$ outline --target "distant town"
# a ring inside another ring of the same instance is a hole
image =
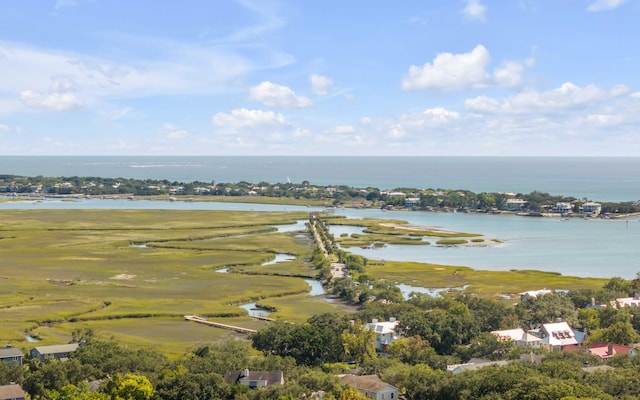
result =
[[[24,177],[12,175],[0,175],[0,194],[11,196],[53,196],[78,197],[107,196],[115,197],[125,196],[133,199],[137,196],[164,196],[169,200],[193,200],[216,196],[237,197],[239,202],[244,197],[264,197],[288,199],[321,201],[326,207],[375,207],[387,210],[400,209],[457,212],[514,213],[526,216],[545,216],[566,217],[575,216],[608,218],[640,212],[640,201],[618,202],[598,202],[592,199],[553,195],[538,191],[529,193],[489,192],[476,193],[461,189],[423,188],[403,188],[381,189],[372,187],[360,188],[341,185],[319,186],[306,181],[299,183],[240,182],[234,183],[212,182],[181,182],[165,180],[87,177]]]

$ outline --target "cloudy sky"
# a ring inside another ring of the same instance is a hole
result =
[[[186,0],[0,0],[0,155],[332,155],[639,156],[640,147],[640,0],[408,0],[398,1],[346,0]]]

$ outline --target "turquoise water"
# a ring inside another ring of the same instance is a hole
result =
[[[468,189],[477,192],[498,191],[528,193],[534,190],[600,201],[630,201],[640,199],[640,158],[605,158],[421,157],[91,157],[20,157],[0,156],[0,173],[28,176],[88,176],[163,179],[171,181],[266,182],[276,183],[290,180],[297,184],[305,180],[317,185],[344,185],[359,187],[395,188],[399,187]],[[352,218],[376,217],[401,219],[414,223],[458,231],[475,232],[499,239],[505,243],[479,247],[389,246],[377,250],[357,249],[351,250],[370,258],[429,262],[496,270],[533,269],[558,272],[568,275],[603,277],[620,276],[632,279],[640,269],[640,223],[637,218],[629,221],[538,218],[527,218],[515,216],[416,212],[382,212],[378,210],[340,210],[336,213]],[[71,202],[49,199],[40,202],[0,203],[0,209],[103,208],[245,210],[278,211],[312,211],[306,207],[229,203],[171,202],[91,199]],[[289,227],[277,227],[283,230],[303,228],[304,220]]]

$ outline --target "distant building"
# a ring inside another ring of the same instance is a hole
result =
[[[512,199],[507,199],[506,204],[507,210],[510,211],[521,211],[525,209],[527,202],[527,201],[523,199],[514,198]]]
[[[348,374],[341,377],[341,380],[356,389],[361,393],[368,398],[378,400],[393,400],[398,399],[399,392],[398,388],[381,380],[377,375],[363,375],[361,376]]]
[[[240,371],[227,371],[224,378],[225,382],[230,385],[239,384],[252,388],[263,388],[275,384],[284,384],[283,371],[250,371],[248,368]]]
[[[529,298],[536,298],[543,295],[552,293],[552,290],[542,289],[540,290],[533,290],[520,293],[519,294],[520,296],[520,300],[523,301]]]
[[[639,352],[633,347],[616,344],[595,342],[590,345],[587,350],[588,352],[597,356],[604,360],[611,358],[618,354],[628,354],[632,356],[636,356]]]
[[[39,359],[43,361],[47,359],[55,359],[64,360],[68,359],[70,354],[76,351],[79,345],[78,343],[74,343],[70,344],[56,345],[46,346],[42,346],[36,347],[31,349],[30,353],[31,357]]]
[[[580,208],[580,213],[582,214],[596,216],[600,215],[601,211],[602,211],[602,207],[600,203],[592,202],[588,202],[583,204]]]
[[[552,209],[552,213],[561,214],[569,214],[573,213],[573,206],[571,203],[565,202],[558,202]]]

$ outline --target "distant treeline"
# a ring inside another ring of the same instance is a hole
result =
[[[359,188],[343,185],[314,185],[306,181],[299,183],[275,183],[263,182],[253,183],[244,181],[233,183],[195,181],[191,182],[182,182],[165,180],[91,177],[24,177],[12,175],[0,175],[0,193],[51,195],[82,195],[89,196],[126,195],[149,196],[154,195],[179,196],[258,196],[303,199],[323,200],[329,205],[336,206],[348,204],[369,207],[407,207],[426,210],[445,209],[482,211],[503,210],[537,212],[544,212],[559,202],[571,203],[575,212],[579,212],[581,206],[585,203],[596,199],[577,198],[568,196],[555,196],[537,190],[528,194],[488,192],[475,193],[467,190],[449,189],[436,189],[396,188],[386,191],[371,187]],[[640,212],[640,200],[629,202],[601,202],[602,213],[621,214]],[[511,199],[523,200],[516,210],[508,206]]]

